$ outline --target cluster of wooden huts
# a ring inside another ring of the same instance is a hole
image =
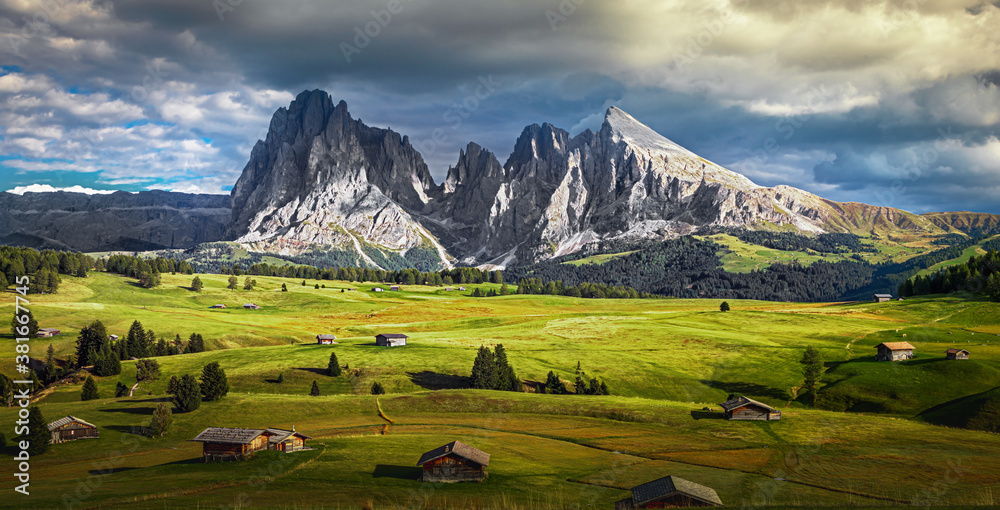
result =
[[[885,342],[881,343],[876,346],[877,352],[875,357],[876,361],[905,361],[913,358],[916,348],[908,342],[904,341],[898,342]],[[945,351],[945,358],[949,360],[969,360],[970,352],[964,349],[950,348]]]
[[[259,451],[266,450],[274,450],[288,453],[310,449],[304,443],[312,438],[296,431],[273,428],[261,429],[253,429],[210,427],[202,432],[191,441],[202,443],[203,458],[205,462],[231,460],[242,460]]]

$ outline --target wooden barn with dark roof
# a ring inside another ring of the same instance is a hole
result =
[[[56,444],[81,439],[99,438],[99,432],[96,425],[95,425],[73,416],[66,416],[48,424],[48,428],[51,434],[51,443]]]
[[[406,346],[408,335],[396,333],[384,333],[376,335],[376,345],[385,347]]]
[[[270,435],[263,429],[251,429],[212,427],[206,429],[191,441],[203,443],[203,455],[205,462],[220,460],[242,460],[254,452],[268,448]]]
[[[714,489],[674,476],[668,476],[642,484],[631,489],[631,497],[616,502],[615,510],[627,510],[651,508],[709,507],[722,506],[722,502]]]
[[[480,482],[488,475],[485,469],[489,464],[490,455],[459,441],[455,441],[423,454],[417,464],[423,467],[422,481],[427,482]]]
[[[887,342],[881,343],[876,346],[877,352],[876,357],[876,361],[893,361],[908,360],[913,358],[913,351],[916,348],[907,342],[903,341],[901,342]]]
[[[951,348],[946,351],[946,358],[950,360],[965,360],[969,359],[969,351],[962,349]]]
[[[287,453],[308,449],[305,444],[306,439],[311,441],[312,437],[302,434],[293,430],[288,430],[272,428],[267,428],[265,434],[268,438],[268,450],[275,450]]]
[[[729,420],[745,420],[776,421],[781,419],[781,412],[773,407],[743,396],[740,396],[729,400],[720,404],[725,413],[725,418]]]

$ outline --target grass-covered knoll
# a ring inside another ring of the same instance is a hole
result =
[[[45,404],[46,417],[73,414],[99,425],[102,438],[58,445],[32,462],[33,481],[46,489],[33,493],[32,508],[55,508],[67,497],[74,498],[81,482],[97,486],[75,508],[215,508],[219,506],[286,508],[610,508],[628,487],[670,473],[713,486],[728,506],[797,505],[863,505],[904,507],[910,504],[995,504],[1000,496],[994,488],[1000,481],[1000,438],[990,434],[937,427],[910,421],[809,410],[787,410],[781,423],[728,422],[689,404],[620,397],[579,397],[480,391],[438,391],[381,397],[381,407],[394,422],[391,426],[378,416],[374,396],[296,396],[231,394],[190,414],[176,415],[174,427],[164,438],[150,439],[138,434],[157,402],[149,397]],[[292,427],[313,436],[315,451],[284,455],[264,454],[244,463],[202,464],[199,445],[186,441],[209,425]],[[456,439],[490,452],[489,478],[482,484],[422,484],[416,481],[419,454]],[[17,508],[18,501],[7,499],[0,508]],[[943,479],[948,481],[931,492],[927,486]],[[13,410],[0,409],[5,419]]]

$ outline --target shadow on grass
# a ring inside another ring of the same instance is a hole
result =
[[[394,478],[404,480],[420,480],[422,473],[422,468],[414,466],[407,466],[387,465],[377,464],[372,474],[373,478]]]
[[[152,415],[155,409],[151,407],[134,407],[130,408],[104,409],[98,410],[102,412],[115,413],[121,413],[143,415]]]
[[[407,375],[413,383],[425,389],[433,390],[450,389],[463,389],[469,387],[469,377],[449,374],[443,374],[425,370],[420,372],[407,372]]]
[[[786,400],[790,397],[787,391],[754,383],[742,382],[726,382],[710,380],[700,380],[699,382],[713,388],[720,389],[728,393],[736,393],[752,397],[766,397],[778,400]]]
[[[143,403],[155,403],[164,402],[168,403],[172,402],[172,397],[157,397],[159,398],[154,398],[138,400],[132,400],[128,402]]]
[[[720,413],[705,411],[692,410],[690,413],[691,417],[696,420],[707,419],[724,419],[724,414],[720,412]]]
[[[300,367],[297,367],[293,369],[312,373],[318,375],[329,376],[329,371],[325,368]],[[277,382],[276,380],[273,381]]]
[[[149,437],[148,431],[145,427],[136,425],[135,426],[115,425],[111,425],[103,427],[117,432],[135,435],[145,437]]]
[[[120,467],[118,468],[105,469],[103,470],[97,469],[93,470],[89,470],[89,475],[96,475],[100,476],[104,475],[108,475],[139,469],[135,467]]]

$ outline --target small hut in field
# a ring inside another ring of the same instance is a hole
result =
[[[38,338],[47,338],[57,336],[62,332],[58,329],[54,328],[42,328],[38,330],[37,335]]]
[[[406,346],[408,335],[395,333],[376,334],[376,345],[385,347]]]
[[[265,434],[266,430],[262,429],[251,429],[212,427],[206,429],[191,441],[203,443],[203,456],[205,462],[227,460],[243,460],[256,451],[267,449],[269,444],[268,440],[270,436]]]
[[[873,297],[873,302],[877,303],[886,302],[890,301],[892,299],[892,295],[890,294],[874,294]]]
[[[490,455],[459,441],[455,441],[423,454],[417,464],[423,467],[422,482],[480,482],[488,475],[485,469],[489,464]]]
[[[331,334],[321,334],[316,336],[317,343],[321,345],[332,345],[336,344],[336,336]]]
[[[969,359],[969,351],[962,349],[951,348],[946,351],[946,358],[949,360],[965,360]]]
[[[913,352],[915,347],[904,341],[902,342],[887,342],[881,343],[876,346],[877,352],[876,357],[876,361],[895,361],[908,360],[913,358]]]
[[[770,421],[776,421],[781,419],[781,412],[773,407],[743,396],[740,396],[729,400],[720,404],[725,413],[726,420],[747,420]]]
[[[653,508],[713,507],[724,505],[715,490],[709,487],[674,476],[667,476],[632,488],[630,497],[616,502],[615,510],[627,510]]]
[[[99,438],[99,433],[97,426],[73,416],[67,416],[47,424],[51,435],[51,443],[56,444],[81,439]]]
[[[297,432],[293,430],[288,430],[269,428],[264,432],[268,439],[268,449],[289,453],[308,449],[305,444],[306,439],[311,441],[312,437]]]

